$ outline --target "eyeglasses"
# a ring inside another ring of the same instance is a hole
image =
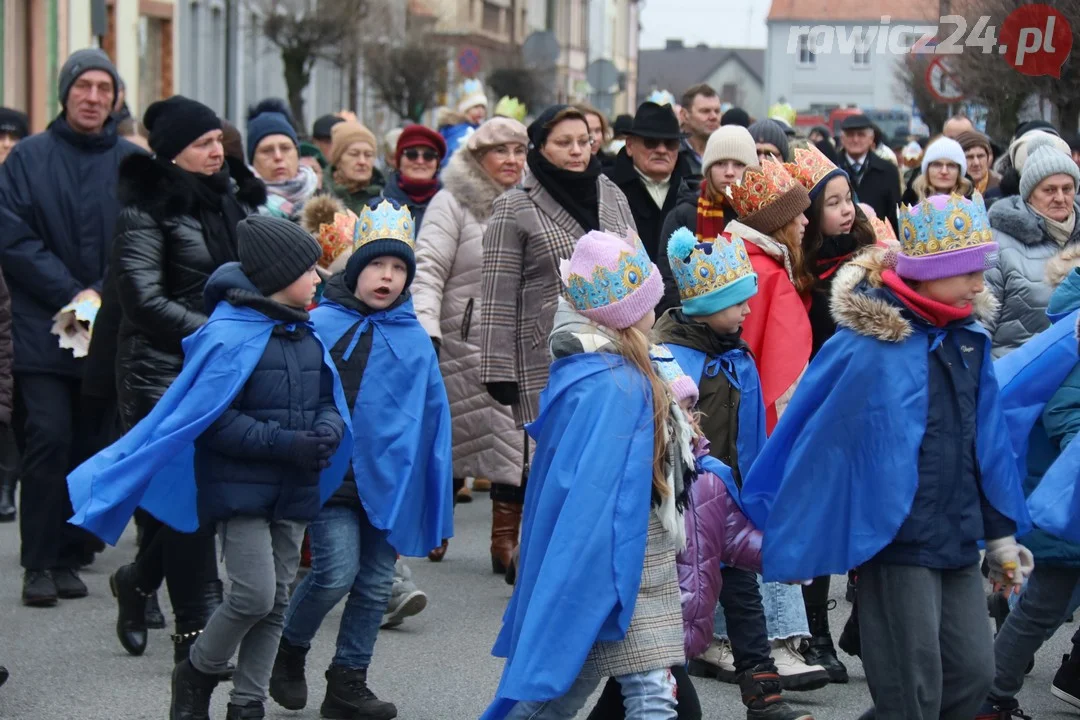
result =
[[[666,149],[673,152],[678,150],[680,143],[681,142],[677,139],[642,138],[644,146],[648,150],[654,150],[662,145]]]
[[[592,137],[583,137],[575,139],[565,136],[548,141],[561,150],[568,150],[575,146],[584,149],[590,149],[593,143]]]
[[[948,161],[933,161],[928,164],[928,170],[934,170],[932,171],[942,172],[954,169],[955,168],[958,172],[960,168],[958,164]]]
[[[414,148],[410,148],[403,151],[403,155],[409,160],[415,162],[422,158],[423,162],[429,163],[437,161],[439,157],[438,153],[434,150],[426,149],[422,150]]]

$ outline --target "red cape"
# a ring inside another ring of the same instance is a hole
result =
[[[758,276],[759,290],[749,301],[751,312],[744,322],[742,336],[752,352],[759,372],[766,414],[766,431],[771,434],[777,422],[776,402],[794,384],[808,364],[812,347],[812,332],[808,314],[808,302],[800,296],[788,276],[784,266],[751,242],[746,242],[746,248],[752,265]]]

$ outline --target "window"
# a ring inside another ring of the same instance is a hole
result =
[[[812,49],[809,34],[803,34],[799,36],[798,45],[798,62],[800,65],[813,66],[816,62],[816,56]]]
[[[499,33],[501,24],[502,8],[490,2],[484,2],[483,6],[482,27],[485,32],[494,33]]]
[[[853,63],[855,67],[869,67],[870,63],[872,44],[868,41],[864,30],[856,41],[853,53]]]
[[[139,47],[139,89],[138,107],[145,108],[155,101],[162,99],[163,81],[162,53],[164,20],[144,16],[139,17],[138,33]]]
[[[739,100],[738,85],[735,83],[724,83],[720,92],[720,98],[722,103],[729,103],[733,105],[739,105]]]

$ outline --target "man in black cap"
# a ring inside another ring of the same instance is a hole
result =
[[[857,193],[857,201],[865,203],[874,209],[878,217],[887,219],[898,233],[897,208],[901,195],[899,172],[896,166],[873,153],[874,137],[873,123],[864,115],[854,115],[843,120],[841,138],[843,149],[840,159],[839,167],[847,172]]]
[[[326,159],[331,156],[331,131],[334,125],[344,121],[341,116],[333,114],[328,114],[322,116],[315,120],[312,131],[312,139],[315,145]]]
[[[5,161],[10,152],[18,141],[24,138],[29,134],[28,121],[27,115],[15,109],[0,107],[0,165]]]
[[[86,540],[66,522],[71,513],[66,477],[89,450],[87,438],[94,437],[81,397],[83,362],[59,346],[58,337],[52,334],[53,317],[68,303],[81,301],[100,302],[100,289],[110,253],[115,221],[120,209],[116,191],[119,161],[140,149],[119,137],[111,114],[119,85],[117,71],[103,50],[90,48],[73,52],[58,74],[58,96],[63,110],[46,131],[19,142],[0,168],[0,263],[11,294],[17,395],[13,425],[23,447],[20,524],[22,565],[25,570],[22,599],[29,606],[54,606],[59,598],[83,598],[88,590],[77,575]]]
[[[679,122],[670,106],[646,101],[638,109],[632,126],[627,132],[626,146],[618,153],[614,166],[605,173],[622,191],[628,200],[638,233],[651,259],[655,262],[660,247],[660,235],[666,216],[674,209],[680,185],[683,179],[693,173],[684,157],[680,157],[681,137]]]

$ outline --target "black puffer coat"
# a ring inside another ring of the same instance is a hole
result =
[[[122,309],[115,358],[115,374],[120,417],[127,428],[148,414],[183,367],[181,341],[207,321],[202,295],[207,279],[218,266],[237,259],[235,240],[226,230],[229,213],[218,212],[221,221],[204,228],[206,212],[216,212],[205,207],[184,172],[170,163],[140,155],[127,158],[120,166],[119,193],[124,206],[117,221],[105,306],[118,302]],[[229,202],[233,202],[232,220],[252,212],[266,200],[265,186],[240,162],[228,160],[232,179]]]

